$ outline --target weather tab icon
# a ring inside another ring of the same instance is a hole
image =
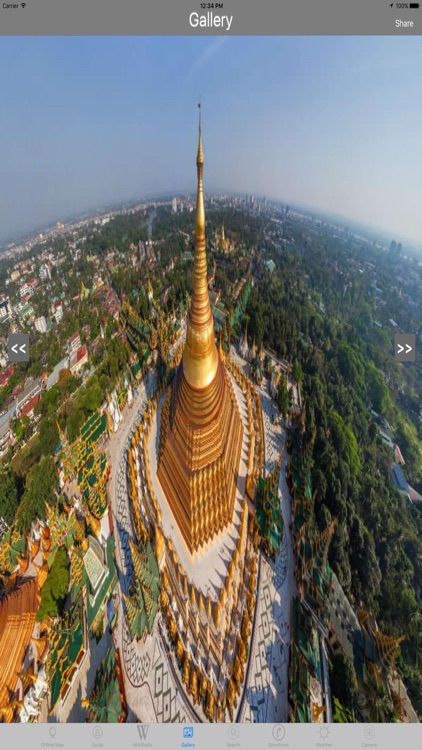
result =
[[[322,740],[326,740],[329,738],[330,734],[330,730],[328,726],[324,724],[323,725],[319,727],[318,731],[319,737]]]

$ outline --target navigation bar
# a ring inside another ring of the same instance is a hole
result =
[[[65,750],[91,750],[95,748],[102,750],[141,750],[145,749],[160,750],[165,747],[171,750],[215,750],[215,746],[223,750],[295,750],[327,748],[334,750],[357,750],[363,748],[377,748],[389,750],[400,746],[412,750],[420,746],[420,724],[272,724],[248,723],[244,724],[95,724],[26,724],[0,725],[0,741],[4,747],[27,747],[54,750],[60,749]]]
[[[420,35],[422,31],[422,12],[406,3],[390,3],[386,0],[341,0],[291,0],[279,2],[272,0],[227,0],[218,3],[193,0],[155,0],[149,3],[136,0],[117,0],[107,3],[102,0],[29,0],[25,3],[13,2],[0,2],[1,34],[20,35],[181,35],[189,36],[290,35]]]

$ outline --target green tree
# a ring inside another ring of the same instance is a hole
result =
[[[354,434],[337,411],[332,411],[330,415],[330,425],[332,432],[333,439],[338,451],[343,455],[350,469],[351,474],[357,475],[361,467],[356,438]]]
[[[367,387],[368,395],[371,401],[374,410],[380,414],[385,414],[389,406],[390,402],[389,392],[384,379],[381,374],[372,363],[368,368],[367,375]]]
[[[57,384],[57,388],[61,395],[65,396],[69,395],[75,391],[78,385],[78,381],[76,377],[72,375],[69,369],[62,369],[59,374],[59,379]]]
[[[2,517],[10,526],[13,522],[18,505],[18,497],[17,478],[11,468],[9,468],[4,472],[0,473],[0,517]]]
[[[283,418],[286,418],[289,406],[289,396],[286,381],[283,375],[282,375],[279,382],[277,393],[277,397],[276,401],[281,414],[282,414]]]
[[[42,406],[42,414],[49,415],[54,415],[57,411],[60,399],[60,394],[56,383],[53,387],[49,389],[44,392],[41,402]]]
[[[331,684],[333,695],[337,697],[342,705],[347,709],[353,712],[356,708],[358,691],[357,680],[355,670],[352,662],[344,653],[339,653],[334,656],[332,663]]]
[[[102,390],[98,381],[98,378],[94,375],[88,382],[85,392],[82,399],[83,406],[86,411],[90,414],[97,410],[100,406],[103,400],[103,395]]]
[[[40,606],[37,613],[36,619],[39,621],[49,618],[55,617],[62,612],[63,606],[69,587],[69,560],[67,550],[65,546],[61,546],[57,551],[56,555],[42,590]]]
[[[53,456],[58,444],[59,438],[59,434],[56,421],[51,418],[45,417],[41,419],[39,430],[39,437],[42,455],[46,456],[49,455]]]
[[[54,461],[50,456],[46,456],[36,465],[30,471],[26,480],[26,485],[17,514],[17,527],[22,532],[27,531],[31,525],[37,518],[44,519],[46,510],[45,505],[46,501],[49,505],[57,505],[57,497],[56,490],[58,483],[58,473]]]
[[[303,374],[301,365],[299,361],[295,360],[292,370],[292,377],[294,381],[300,385],[302,381]]]
[[[81,427],[85,420],[83,412],[81,409],[74,408],[67,418],[66,423],[66,431],[68,439],[70,443],[74,442],[74,441],[79,434]]]
[[[364,704],[370,721],[378,723],[383,723],[394,722],[397,718],[378,670],[374,667],[367,676],[363,684],[364,700]]]

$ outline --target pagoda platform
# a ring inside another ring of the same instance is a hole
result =
[[[231,378],[244,429],[233,517],[232,521],[225,530],[215,537],[198,551],[191,554],[183,538],[169,505],[157,476],[158,436],[161,410],[166,394],[162,396],[152,422],[147,448],[151,480],[154,493],[162,514],[161,520],[164,536],[166,540],[170,539],[182,567],[189,579],[204,596],[208,596],[217,601],[220,591],[224,586],[229,563],[232,559],[239,538],[242,504],[246,489],[247,462],[249,441],[248,417],[245,397],[235,380]]]

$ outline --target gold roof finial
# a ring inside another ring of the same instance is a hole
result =
[[[183,369],[185,377],[191,386],[198,389],[206,388],[214,379],[218,364],[218,356],[214,336],[214,327],[208,292],[205,229],[205,217],[203,187],[203,171],[204,157],[202,143],[201,105],[199,102],[199,132],[197,156],[197,200],[195,230],[194,286],[188,318],[186,341],[183,357]]]
[[[201,107],[201,103],[199,100],[198,104],[199,112],[199,138],[198,142],[197,161],[197,166],[204,165],[204,157],[202,145],[202,128]],[[199,179],[199,173],[198,176]],[[202,173],[201,176],[202,178]]]

